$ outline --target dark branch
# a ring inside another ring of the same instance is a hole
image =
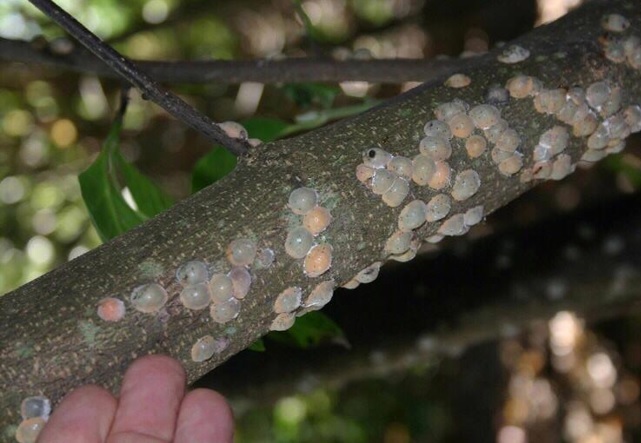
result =
[[[338,61],[332,59],[306,58],[293,58],[281,60],[241,60],[171,61],[134,61],[137,67],[158,81],[170,83],[240,83],[249,81],[267,83],[366,81],[384,83],[397,83],[409,81],[428,81],[461,68],[470,63],[470,59],[447,59],[443,60],[403,59],[353,60]],[[115,72],[81,48],[76,48],[66,54],[59,54],[47,49],[39,49],[29,42],[10,40],[0,38],[0,60],[46,65],[79,72],[96,74],[102,77],[116,77]]]
[[[242,140],[230,138],[223,130],[207,117],[178,97],[170,92],[164,90],[150,77],[138,69],[138,67],[101,40],[70,15],[49,0],[29,0],[35,6],[57,23],[121,77],[140,90],[144,98],[148,99],[161,106],[171,114],[200,132],[216,143],[223,146],[236,155],[241,155],[247,153],[247,146]]]

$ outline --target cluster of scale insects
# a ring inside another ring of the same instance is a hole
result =
[[[635,104],[624,107],[622,87],[608,79],[593,82],[585,87],[555,88],[547,89],[541,80],[524,74],[516,74],[507,80],[504,85],[496,84],[489,87],[485,96],[486,102],[473,106],[460,98],[441,104],[434,109],[436,119],[426,122],[423,129],[424,137],[418,141],[418,153],[411,158],[392,154],[379,147],[365,149],[355,177],[391,208],[401,207],[397,228],[385,242],[384,257],[404,261],[414,258],[421,243],[416,231],[427,224],[439,223],[426,240],[435,244],[445,236],[462,235],[484,218],[484,207],[473,198],[481,188],[481,177],[473,166],[487,160],[496,167],[500,177],[517,177],[522,184],[537,179],[561,180],[573,171],[578,163],[596,162],[609,154],[620,152],[625,145],[625,140],[631,133],[641,131],[641,107]],[[605,58],[617,63],[626,63],[633,69],[641,69],[641,38],[625,34],[631,23],[620,14],[607,14],[600,22],[608,37],[602,40]],[[542,131],[529,159],[524,156],[524,139],[501,115],[501,107],[511,100],[530,99],[535,110],[558,121]],[[530,51],[518,45],[510,45],[496,57],[499,62],[516,66],[530,57]],[[352,289],[377,274],[382,262],[375,262],[342,286]],[[450,76],[443,85],[450,88],[461,89],[472,84],[472,78],[458,72]],[[454,149],[464,149],[469,161],[458,171],[452,166],[451,157]],[[574,138],[589,148],[578,158],[574,158],[566,150]],[[407,198],[414,195],[413,187],[427,188],[426,199],[413,198],[405,204]]]
[[[267,269],[275,262],[275,252],[269,248],[258,248],[257,243],[249,238],[240,238],[229,242],[226,251],[227,266],[208,266],[203,260],[189,260],[178,266],[175,275],[176,282],[180,285],[178,300],[185,309],[197,311],[209,308],[211,321],[220,324],[225,324],[237,318],[241,311],[243,301],[252,287],[253,278],[252,269]],[[302,187],[292,190],[286,208],[299,218],[299,224],[289,230],[284,242],[284,250],[291,258],[302,261],[303,274],[309,278],[320,277],[331,268],[333,247],[327,241],[319,241],[320,235],[331,224],[332,218],[329,210],[319,204],[319,195],[314,189]],[[303,290],[296,287],[287,288],[276,297],[273,310],[275,315],[270,329],[282,331],[292,326],[296,315],[322,308],[331,299],[335,285],[332,279],[318,284],[303,301]],[[141,313],[152,314],[161,311],[171,298],[166,288],[158,282],[149,282],[136,287],[131,292],[129,300],[132,307]],[[206,335],[197,340],[191,350],[192,361],[200,362],[210,359],[214,354],[222,352],[228,344],[228,339]],[[126,312],[125,303],[116,297],[107,297],[98,302],[97,313],[103,321],[116,322],[124,318]]]
[[[481,177],[472,166],[456,171],[450,163],[453,149],[464,149],[471,163],[488,158],[501,176],[508,178],[515,176],[523,183],[538,179],[560,180],[572,172],[579,162],[595,162],[607,155],[621,151],[629,134],[641,131],[641,106],[634,104],[623,107],[624,93],[620,85],[608,79],[596,81],[584,87],[546,89],[540,79],[524,74],[516,74],[503,85],[493,85],[487,90],[485,103],[472,106],[460,99],[441,104],[434,111],[436,119],[425,122],[417,153],[412,159],[394,155],[378,147],[366,148],[356,169],[356,178],[391,208],[399,208],[412,193],[412,186],[429,189],[427,200],[413,199],[404,205],[399,212],[396,229],[384,244],[383,257],[400,261],[412,260],[421,244],[416,231],[426,224],[438,223],[435,233],[426,240],[435,244],[445,236],[463,235],[486,215],[482,204],[473,203],[473,198],[481,188]],[[253,279],[252,269],[267,269],[275,262],[275,252],[269,248],[258,248],[254,239],[240,238],[230,242],[226,251],[227,267],[209,266],[202,260],[190,260],[178,265],[175,278],[181,289],[178,298],[185,309],[197,311],[209,308],[212,322],[223,324],[236,319],[241,312],[242,302],[251,290]],[[332,264],[333,246],[320,238],[332,221],[331,211],[319,204],[319,194],[313,189],[302,186],[289,194],[288,210],[300,218],[298,224],[288,229],[284,244],[285,253],[295,260],[302,260],[303,274],[310,279],[326,275]],[[292,326],[296,316],[322,308],[331,300],[336,284],[332,278],[316,284],[306,297],[302,288],[294,286],[286,288],[275,297],[271,330],[285,330]],[[635,70],[641,70],[641,38],[629,33],[630,22],[620,14],[608,14],[600,21],[605,34],[600,39],[605,58],[617,64],[623,63]],[[501,115],[500,107],[511,99],[531,99],[535,111],[555,118],[558,122],[543,130],[529,159],[522,154],[523,140]],[[51,411],[50,401],[43,395],[25,398],[21,406],[22,421],[16,430],[16,439],[21,443],[35,442]],[[130,294],[129,303],[137,311],[148,314],[159,313],[170,299],[167,289],[155,281],[136,286]],[[226,349],[229,339],[205,335],[197,340],[190,350],[191,360],[202,363]],[[115,297],[100,299],[96,314],[104,321],[117,322],[126,316],[125,301]],[[376,261],[360,271],[342,287],[351,288],[375,280],[383,261]],[[530,55],[529,50],[512,44],[497,56],[499,62],[512,65],[526,60]],[[247,131],[234,121],[219,125],[229,136],[244,139],[255,147],[261,140],[248,138]],[[455,74],[446,79],[445,86],[457,89],[466,88],[473,80],[465,74]],[[566,150],[574,136],[588,147],[579,158],[573,158]]]

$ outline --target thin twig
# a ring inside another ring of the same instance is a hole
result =
[[[120,97],[120,102],[119,107],[117,111],[116,118],[123,119],[126,113],[129,104],[130,98],[129,94],[130,88],[127,84],[121,88]]]
[[[171,114],[200,132],[216,143],[223,146],[235,155],[242,155],[247,153],[247,146],[243,141],[229,137],[222,129],[211,120],[171,92],[164,90],[149,76],[138,69],[138,67],[101,40],[65,11],[49,0],[28,0],[75,38],[120,76],[140,90],[144,99],[148,99],[161,106]]]
[[[312,49],[318,51],[318,45],[319,37],[317,29],[315,27],[305,11],[301,3],[301,0],[294,0],[293,3],[296,13],[302,22],[305,30],[306,36]]]
[[[175,84],[186,83],[222,83],[233,84],[245,82],[276,83],[362,81],[382,83],[397,83],[409,81],[428,81],[442,75],[462,69],[465,65],[470,63],[470,59],[446,59],[440,60],[402,59],[352,60],[339,61],[331,59],[307,58],[293,58],[278,60],[213,60],[191,61],[134,61],[135,65],[158,81]],[[0,60],[53,66],[78,72],[90,73],[103,77],[115,77],[114,72],[81,48],[76,48],[65,54],[54,53],[51,49],[42,50],[27,42],[0,38]]]

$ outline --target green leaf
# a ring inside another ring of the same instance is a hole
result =
[[[267,337],[279,342],[297,347],[304,348],[315,346],[327,341],[340,342],[346,343],[346,339],[343,331],[336,323],[324,314],[318,311],[314,311],[296,319],[295,323],[289,330],[281,332],[270,332]]]
[[[120,118],[114,123],[102,148],[101,152],[92,165],[78,176],[83,199],[88,209],[92,221],[101,239],[106,241],[136,226],[145,220],[145,216],[132,209],[123,198],[118,185],[116,166],[114,159],[114,154],[118,148],[118,141],[122,123]]]
[[[259,338],[246,349],[257,352],[263,352],[266,350],[264,342],[262,338]]]
[[[626,160],[626,158],[622,155],[612,155],[606,158],[603,163],[607,169],[615,173],[622,174],[627,178],[632,186],[636,189],[641,189],[641,171],[638,166]]]
[[[308,107],[315,103],[319,104],[322,108],[326,109],[331,107],[335,98],[340,92],[340,88],[323,84],[309,83],[302,84],[293,84],[285,85],[283,88],[285,95],[297,105],[303,107]]]
[[[216,146],[208,153],[197,162],[192,173],[192,192],[196,192],[217,181],[231,172],[235,168],[237,161],[236,157],[221,147]]]
[[[300,0],[294,0],[294,6],[297,14],[303,23],[306,33],[309,39],[314,42],[318,42],[320,39],[320,34],[303,8]]]
[[[78,176],[83,199],[88,209],[92,221],[102,240],[106,241],[118,235],[127,231],[171,206],[173,202],[166,194],[149,179],[142,174],[132,165],[125,160],[119,149],[119,140],[125,106],[115,119],[99,155],[91,166]],[[139,210],[132,209],[124,199],[121,192],[122,187],[119,182],[119,173],[124,179],[124,183],[128,188]]]
[[[360,104],[322,110],[312,110],[296,116],[296,123],[290,125],[283,130],[282,136],[287,136],[291,134],[316,128],[324,125],[330,121],[344,118],[359,114],[368,110],[381,101],[369,99]]]
[[[167,195],[156,185],[148,178],[141,173],[134,166],[127,162],[119,151],[114,151],[114,156],[118,166],[123,175],[126,184],[130,191],[139,211],[147,217],[150,218],[167,209],[172,206],[173,202],[171,198]]]
[[[279,119],[255,117],[241,122],[243,126],[247,129],[248,133],[251,138],[256,138],[260,139],[264,142],[272,141],[280,137],[290,124]]]

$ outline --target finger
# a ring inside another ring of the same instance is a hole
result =
[[[223,396],[214,391],[206,389],[197,389],[188,393],[182,402],[177,424],[174,443],[206,443],[210,442],[225,443],[232,443],[234,430],[233,421],[233,414],[229,405]]]
[[[101,387],[93,385],[88,385],[76,389],[66,396],[56,408],[41,432],[38,441],[50,443],[100,443],[104,442],[109,431],[117,406],[117,401],[111,393]]]
[[[179,363],[170,357],[158,355],[154,355],[141,358],[134,362],[127,371],[124,377],[120,393],[118,408],[111,428],[109,441],[171,441],[174,433],[179,407],[185,392],[185,372]]]

